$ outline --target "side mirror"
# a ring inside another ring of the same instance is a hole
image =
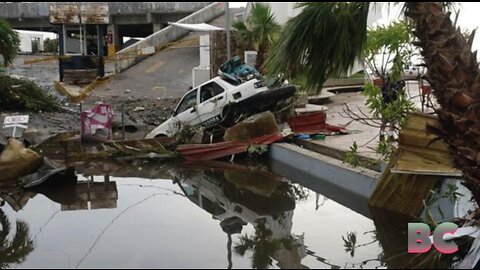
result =
[[[192,113],[196,111],[196,108],[195,107],[191,107],[193,108],[189,111]]]

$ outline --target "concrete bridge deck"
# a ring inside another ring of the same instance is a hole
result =
[[[90,4],[107,4],[109,8],[110,18],[110,24],[122,26],[119,30],[121,36],[126,36],[145,37],[165,27],[169,21],[176,21],[209,5],[214,2],[87,2]],[[85,2],[3,2],[0,5],[0,18],[6,19],[10,23],[14,29],[49,31],[56,31],[56,26],[49,23],[49,8],[51,4],[66,4],[81,5],[87,3]]]

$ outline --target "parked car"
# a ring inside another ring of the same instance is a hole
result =
[[[237,122],[241,116],[245,117],[257,113],[268,110],[277,104],[277,102],[284,100],[294,95],[297,87],[288,85],[279,85],[278,81],[275,83],[268,83],[262,79],[262,77],[253,67],[238,64],[239,59],[235,59],[224,64],[220,69],[218,76],[200,85],[189,91],[183,96],[169,119],[147,134],[146,138],[152,138],[164,136],[170,137],[174,136],[183,128],[187,126],[194,128],[198,127],[211,128],[218,125],[231,126]],[[233,62],[233,66],[228,66]]]

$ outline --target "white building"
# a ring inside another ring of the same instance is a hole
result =
[[[14,30],[18,32],[20,41],[20,51],[26,53],[44,52],[44,48],[43,44],[45,39],[48,38],[52,39],[56,38],[56,35],[52,33],[46,32],[34,31],[16,30]]]

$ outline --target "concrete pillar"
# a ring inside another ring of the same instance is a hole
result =
[[[81,51],[83,52],[82,55],[88,55],[87,48],[87,36],[88,34],[86,30],[86,25],[84,24],[80,24],[81,34],[80,41]]]
[[[105,56],[104,47],[104,42],[105,44],[104,35],[104,25],[98,25],[96,26],[97,34],[97,51],[99,62],[98,70],[97,71],[97,75],[102,78],[105,76],[104,61],[104,54]]]
[[[119,40],[118,44],[119,46],[119,50],[121,50],[123,48],[124,42],[123,43],[124,36],[119,35]]]
[[[155,33],[161,30],[162,28],[163,30],[162,24],[160,23],[153,23],[153,33]]]
[[[66,29],[65,25],[62,25],[60,29],[56,28],[58,29],[59,49],[59,55],[65,55],[66,48],[66,41],[65,43],[66,35]]]
[[[98,25],[96,26],[97,34],[97,54],[102,57],[105,56],[104,47],[105,44],[104,33],[105,26],[103,25]]]
[[[66,49],[66,26],[64,25],[62,25],[58,32],[59,44],[59,55],[61,56],[65,55]],[[59,61],[59,81],[62,82],[63,82],[64,76],[64,71],[62,63],[63,63],[63,60],[60,56]]]
[[[210,35],[208,31],[207,34],[200,34],[200,39],[199,37],[200,43],[200,67],[210,67]]]
[[[120,50],[121,46],[121,42],[120,37],[118,33],[118,26],[114,24],[110,24],[112,25],[108,25],[107,29],[108,43],[108,56],[113,56],[116,52]]]

